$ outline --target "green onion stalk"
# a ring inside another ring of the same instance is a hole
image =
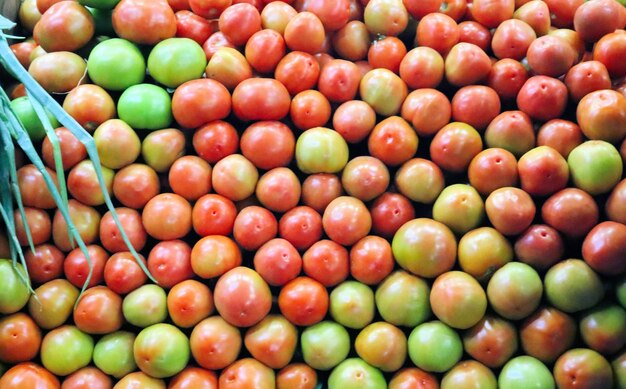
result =
[[[76,243],[84,255],[89,266],[89,272],[81,291],[81,296],[90,282],[93,272],[93,265],[87,248],[70,216],[67,191],[59,141],[46,112],[47,110],[83,144],[94,166],[100,188],[104,196],[105,203],[127,247],[141,268],[152,281],[156,282],[132,245],[120,221],[105,184],[98,153],[93,137],[60,106],[31,76],[18,61],[9,45],[8,38],[20,38],[5,34],[3,30],[11,30],[16,24],[0,15],[0,63],[7,72],[24,85],[29,99],[37,116],[42,123],[53,150],[57,181],[49,174],[28,133],[12,109],[9,98],[4,90],[0,87],[0,180],[9,184],[0,188],[0,213],[7,230],[13,267],[30,292],[34,294],[28,275],[24,254],[16,236],[16,228],[13,207],[14,202],[20,213],[29,247],[34,251],[34,246],[31,233],[26,221],[22,199],[18,186],[15,156],[15,143],[20,148],[41,174],[68,228],[68,235],[72,244]],[[17,266],[19,260],[26,272],[18,271]]]

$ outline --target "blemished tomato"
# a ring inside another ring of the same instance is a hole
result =
[[[170,290],[167,296],[167,304],[169,315],[173,322],[179,327],[188,328],[196,326],[200,321],[208,317],[214,310],[213,296],[211,290],[201,282],[190,279],[181,282],[173,286]]]
[[[310,326],[321,321],[325,317],[328,310],[329,302],[329,297],[326,288],[320,283],[309,277],[298,277],[282,287],[278,297],[278,305],[281,313],[293,324],[299,326]]]

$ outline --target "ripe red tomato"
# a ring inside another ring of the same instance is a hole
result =
[[[296,278],[300,273],[302,266],[302,260],[300,255],[294,246],[287,240],[280,238],[274,238],[263,244],[255,253],[253,261],[254,268],[269,285],[274,286],[281,286]]]
[[[159,178],[155,170],[150,166],[143,164],[131,164],[117,171],[114,178],[112,188],[115,198],[126,207],[137,209],[143,208],[148,201],[160,193],[160,185]]]
[[[216,370],[225,368],[236,360],[239,354],[243,342],[239,329],[225,321],[221,316],[215,315],[203,320],[195,326],[191,334],[190,339],[191,352],[197,364],[201,367],[210,370]]]
[[[420,21],[418,25],[415,39],[417,44],[421,46],[429,47],[435,50],[443,56],[445,56],[453,46],[459,42],[460,33],[456,21],[449,16],[442,13],[435,12],[425,15]]]
[[[385,192],[375,199],[375,200],[370,206],[370,212],[372,219],[372,230],[375,234],[385,238],[391,238],[402,225],[415,217],[415,208],[409,199],[401,194],[389,192]]]
[[[219,29],[230,42],[237,46],[244,46],[250,37],[262,29],[260,12],[253,6],[246,3],[238,3],[227,8],[219,15]]]
[[[88,276],[90,266],[87,259],[79,247],[68,253],[63,263],[63,270],[67,280],[77,287],[82,288]],[[92,268],[92,276],[87,286],[88,288],[102,283],[104,279],[104,269],[110,255],[99,245],[88,245],[87,250]]]
[[[231,101],[230,94],[226,87],[219,82],[211,79],[198,79],[185,82],[177,88],[172,98],[172,113],[175,120],[182,126],[188,128],[196,128],[213,121],[223,119],[229,115],[231,108]]]
[[[278,305],[281,312],[292,324],[299,326],[310,326],[321,321],[325,317],[328,310],[329,302],[329,297],[326,288],[320,283],[309,277],[299,277],[291,281],[281,288],[278,298]]]
[[[74,51],[79,49],[86,45],[93,36],[95,31],[95,23],[93,17],[86,8],[77,2],[71,1],[61,1],[55,3],[47,9],[35,26],[33,34],[35,40],[46,52],[63,51]]]
[[[249,268],[240,266],[228,271],[218,279],[214,289],[214,294],[215,306],[220,315],[229,323],[238,327],[249,327],[259,322],[269,313],[272,303],[272,295],[268,285],[257,272]]]
[[[299,13],[289,20],[285,27],[284,34],[285,42],[288,48],[292,51],[301,51],[311,54],[315,54],[321,51],[326,37],[324,26],[319,18],[313,13],[304,11]]]
[[[144,273],[134,257],[130,252],[120,252],[112,255],[106,262],[104,269],[104,280],[108,288],[120,295],[126,294],[136,289],[147,282],[147,275]],[[146,265],[145,260],[140,254],[139,259]]]
[[[92,132],[101,124],[108,120],[116,117],[116,107],[113,98],[104,89],[97,85],[93,84],[83,84],[75,87],[66,95],[63,104],[63,109],[88,131]],[[64,136],[74,140],[70,145],[74,145],[78,150],[73,150],[68,147],[67,153],[69,158],[73,153],[83,151],[75,156],[84,155],[81,160],[85,158],[86,152],[83,145],[77,141],[70,132],[66,130],[69,134]],[[70,168],[73,164],[67,166],[64,161],[64,168]],[[57,136],[60,129],[56,129]]]
[[[29,361],[35,358],[39,352],[42,340],[41,331],[37,325],[30,316],[24,313],[16,313],[11,315],[5,316],[0,319],[0,361],[12,364]]]
[[[63,268],[65,260],[64,254],[55,246],[51,244],[41,244],[43,245],[36,246],[34,251],[29,249],[24,255],[28,270],[29,276],[34,283],[44,283],[60,277],[63,275]]]
[[[167,296],[167,306],[170,318],[177,327],[187,328],[193,327],[201,321],[213,313],[214,309],[213,295],[210,289],[204,284],[196,280],[188,279],[173,286],[170,290]]]
[[[128,236],[131,244],[134,249],[139,251],[145,246],[147,238],[146,231],[142,222],[142,218],[137,210],[126,208],[116,208],[116,212],[122,227]],[[111,252],[115,252],[128,251],[129,249],[124,241],[121,237],[120,230],[114,220],[110,211],[104,215],[100,221],[99,231],[101,244],[106,249]]]
[[[191,248],[186,242],[179,240],[173,240],[171,241],[162,241],[156,244],[151,250],[148,257],[147,262],[148,269],[150,273],[162,288],[170,288],[183,281],[193,278],[194,274],[191,264]]]
[[[267,209],[259,206],[252,205],[244,208],[238,213],[235,219],[233,229],[233,236],[236,241],[243,249],[251,251],[257,249],[266,242],[275,237],[278,231],[278,223],[274,214]]]
[[[212,169],[206,161],[196,156],[188,155],[180,158],[175,161],[170,168],[168,175],[168,180],[172,191],[190,201],[194,201],[207,194],[211,191],[211,177]]]
[[[176,12],[175,14],[177,22],[176,37],[182,37],[192,39],[200,45],[204,44],[213,33],[213,28],[209,20],[195,14],[187,9],[183,9]]]
[[[192,222],[194,230],[199,236],[218,235],[229,235],[232,231],[237,212],[235,205],[231,200],[223,196],[216,194],[207,194],[198,199],[194,205],[192,212]]]
[[[161,41],[175,36],[177,27],[177,20],[174,12],[166,0],[121,0],[114,9],[111,17],[113,28],[118,36],[138,44],[143,44],[154,45]]]
[[[317,84],[320,73],[320,66],[313,55],[300,51],[292,51],[283,57],[278,64],[275,70],[274,76],[276,80],[280,81],[287,89],[291,95],[313,88]]]
[[[452,111],[451,103],[447,96],[438,90],[431,88],[420,88],[409,93],[402,106],[401,114],[404,119],[411,122],[416,133],[420,136],[431,136],[437,133],[443,127],[450,122]]]
[[[377,285],[386,277],[391,273],[394,267],[394,260],[390,243],[385,239],[375,235],[368,235],[360,240],[351,248],[349,257],[350,267],[350,273],[356,280],[368,285]]]
[[[227,236],[217,235],[208,235],[196,242],[191,251],[191,266],[195,274],[202,278],[215,278],[242,264],[242,257],[240,249],[232,239]]]
[[[245,47],[245,56],[250,65],[259,73],[269,73],[273,72],[280,61],[285,56],[286,48],[285,41],[280,33],[274,30],[266,29],[255,32],[248,40]]]
[[[280,120],[288,114],[291,101],[288,90],[281,82],[276,79],[266,78],[250,78],[239,83],[233,92],[232,97],[232,106],[234,114],[240,119],[245,121],[256,120]]]
[[[156,196],[149,201],[144,208],[141,216],[143,224],[148,235],[160,240],[169,240],[182,238],[192,229],[192,207],[186,199],[176,194],[170,193],[163,193]]]
[[[451,102],[452,114],[452,120],[459,122],[463,122],[472,126],[478,130],[484,130],[488,125],[500,112],[501,105],[499,97],[495,90],[487,86],[475,85],[462,87],[458,90],[453,97]]]
[[[182,371],[171,379],[169,385],[169,389],[188,389],[192,388],[203,389],[218,389],[218,379],[216,373],[213,371],[195,367],[187,367]]]
[[[116,331],[120,329],[124,322],[124,317],[122,311],[122,298],[115,292],[104,286],[96,286],[89,289],[84,292],[74,310],[73,317],[75,325],[82,331],[91,334],[108,334]]]
[[[26,387],[42,389],[60,389],[61,387],[57,378],[47,370],[39,365],[31,362],[25,362],[16,365],[6,371],[4,375],[0,379],[0,389],[11,389],[19,387]]]
[[[203,126],[195,131],[193,137],[193,146],[197,154],[208,162],[213,164],[225,157],[237,152],[239,145],[239,136],[235,128],[230,124],[224,121],[217,120]]]
[[[241,136],[240,146],[243,155],[256,166],[261,169],[269,170],[281,166],[286,166],[292,161],[295,150],[295,137],[291,129],[286,125],[278,121],[262,121],[254,123],[245,129]]]
[[[336,285],[345,280],[349,274],[349,254],[347,249],[343,246],[331,240],[323,239],[315,243],[304,252],[303,257],[303,269],[305,274],[309,277],[319,282],[326,287],[331,287]]]
[[[20,245],[24,246],[28,244],[28,239],[26,230],[28,227],[33,245],[38,245],[47,242],[51,235],[52,224],[48,213],[44,210],[28,207],[24,207],[23,213],[24,211],[25,218],[23,219],[20,211],[16,209],[13,213],[14,221],[15,219],[16,236]]]
[[[308,90],[299,93],[292,98],[290,109],[290,117],[294,125],[301,130],[306,130],[311,128],[325,126],[330,118],[331,112],[331,106],[326,96],[321,92],[314,90]],[[319,87],[322,88],[322,83]]]
[[[258,181],[255,192],[257,198],[262,205],[270,211],[283,213],[293,208],[299,203],[301,192],[301,185],[295,173],[290,169],[286,167],[279,167],[271,170],[262,175]]]
[[[65,378],[62,385],[61,389],[110,389],[113,385],[111,377],[104,373],[96,367],[91,366],[87,366],[76,371]]]

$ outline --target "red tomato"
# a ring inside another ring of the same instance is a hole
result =
[[[242,257],[240,249],[232,239],[226,236],[218,235],[210,235],[204,237],[196,242],[192,249],[190,262],[193,272],[200,277],[206,279],[218,277],[232,269],[242,264]]]
[[[405,120],[398,116],[390,116],[377,124],[369,135],[368,142],[368,148],[370,155],[381,160],[386,166],[396,166],[405,162],[414,156],[417,150],[419,141],[416,132]]]
[[[328,310],[329,302],[329,297],[326,288],[320,283],[309,277],[299,277],[284,285],[280,291],[278,298],[278,305],[283,316],[293,324],[299,326],[310,326],[321,321],[325,317]]]
[[[122,298],[115,292],[104,286],[96,286],[85,291],[80,298],[74,310],[73,317],[75,325],[82,331],[89,334],[106,334],[114,332],[118,330],[122,327],[124,320],[124,316],[122,312]]]
[[[82,204],[76,200],[70,199],[68,202],[69,214],[79,235],[85,244],[91,244],[98,238],[98,234],[100,219],[100,215],[96,209]],[[61,250],[65,252],[70,251],[73,247],[74,237],[70,238],[68,227],[62,214],[57,210],[53,219],[52,232],[54,244]]]
[[[145,246],[147,238],[146,231],[142,223],[142,218],[137,210],[127,208],[116,208],[116,212],[119,220],[130,241],[132,247],[139,251]],[[120,231],[109,211],[101,218],[99,231],[101,244],[104,248],[111,252],[120,252],[130,250],[121,237]]]
[[[177,22],[175,14],[173,10],[165,0],[121,0],[114,9],[111,17],[113,28],[118,36],[138,44],[142,44],[153,45],[161,41],[175,36],[177,27]]]
[[[28,207],[24,207],[24,211],[25,219],[23,219],[20,211],[16,209],[13,213],[15,224],[15,233],[19,243],[23,246],[28,245],[27,228],[28,228],[33,245],[38,245],[44,243],[50,239],[52,226],[49,214],[44,210]]]
[[[487,78],[486,84],[493,89],[494,89],[501,99],[511,100],[515,98],[525,82],[528,78],[528,72],[521,62],[511,59],[505,58],[494,63]]]
[[[235,128],[230,124],[224,121],[218,120],[203,126],[194,132],[193,139],[193,145],[194,149],[199,156],[210,163],[215,163],[225,157],[237,152],[239,144],[239,136]]]
[[[493,147],[482,151],[475,156],[468,167],[468,178],[470,183],[477,191],[483,195],[487,195],[499,188],[517,185],[518,181],[517,161],[514,155],[510,152],[504,149]]]
[[[331,112],[331,105],[325,95],[315,90],[306,90],[295,95],[291,102],[290,113],[290,117],[294,125],[301,130],[305,130],[316,127],[322,127],[326,125],[330,118]],[[322,69],[322,74],[325,72]]]
[[[343,59],[354,61],[362,60],[366,58],[370,45],[369,33],[366,26],[361,20],[353,20],[349,22],[332,35],[332,47],[337,55]]]
[[[77,86],[66,95],[63,104],[63,109],[88,131],[92,132],[101,124],[108,120],[116,117],[116,109],[114,101],[107,91],[95,84],[83,84]],[[84,150],[84,146],[76,140],[72,140],[78,150]],[[71,168],[64,162],[64,168]],[[87,151],[83,151],[83,160]],[[70,155],[71,148],[66,152]],[[70,134],[65,137],[74,137]],[[58,136],[59,129],[56,130]]]
[[[361,79],[361,74],[357,66],[353,62],[337,59],[331,61],[322,68],[320,74],[318,82],[318,90],[332,102],[343,102],[353,100],[358,92]]]
[[[510,19],[501,23],[496,30],[491,41],[491,46],[495,56],[500,59],[505,58],[511,58],[517,60],[522,60],[526,55],[528,48],[536,38],[536,34],[532,27],[523,21],[516,19]]]
[[[64,254],[55,246],[51,244],[43,244],[35,247],[35,252],[29,249],[24,255],[28,270],[29,276],[34,283],[44,283],[60,277],[63,275],[63,267],[65,260]]]
[[[219,18],[222,12],[232,4],[232,0],[188,0],[191,10],[196,14],[200,16],[210,20]]]
[[[586,1],[584,0],[547,0],[545,1],[548,6],[551,17],[552,24],[557,27],[562,28],[570,27],[573,25],[573,21],[576,10]]]
[[[428,47],[416,47],[408,52],[402,59],[400,63],[399,70],[400,76],[409,88],[415,89],[426,88],[436,88],[442,80],[444,75],[444,61],[442,56],[436,51]]]
[[[213,29],[210,21],[186,9],[182,9],[175,13],[177,22],[176,37],[182,37],[191,39],[195,41],[200,45],[206,42],[209,37],[213,34]]]
[[[253,78],[242,81],[235,89],[232,95],[232,106],[234,114],[240,119],[245,121],[256,120],[280,120],[288,114],[291,101],[287,88],[278,80],[269,78]]]
[[[186,368],[178,374],[172,378],[167,389],[218,389],[218,379],[216,373],[213,371],[190,366]]]
[[[409,13],[414,19],[419,20],[429,14],[439,11],[443,3],[443,0],[403,0],[403,3]]]
[[[494,28],[504,21],[512,18],[515,7],[515,0],[473,0],[472,4],[471,13],[472,17],[478,22],[488,28]]]
[[[300,255],[294,246],[287,240],[280,238],[275,238],[268,241],[259,248],[256,252],[253,260],[254,268],[269,285],[274,286],[281,286],[296,278],[300,273],[302,266],[302,260]]]
[[[63,268],[66,279],[78,288],[82,288],[87,278],[89,271],[89,262],[79,247],[68,253],[63,264]],[[87,286],[88,288],[102,283],[104,279],[104,269],[109,257],[108,253],[101,247],[97,245],[88,245],[87,250],[91,262],[92,270],[92,276]]]
[[[189,279],[181,282],[173,286],[170,290],[167,296],[167,306],[170,317],[175,325],[179,327],[188,328],[193,327],[201,321],[213,313],[214,307],[212,291],[205,285],[198,281]]]
[[[320,66],[313,55],[300,51],[292,51],[280,60],[276,68],[274,76],[276,80],[280,81],[287,89],[291,95],[313,88],[317,84],[320,73]]]
[[[350,15],[350,4],[349,0],[328,1],[322,0],[309,0],[307,3],[306,10],[318,16],[326,31],[334,31],[339,29],[345,25],[349,21]]]
[[[137,209],[143,208],[148,201],[160,193],[160,183],[159,178],[155,170],[150,166],[143,164],[131,164],[117,171],[114,178],[112,187],[115,198],[125,207]]]
[[[437,51],[443,56],[459,41],[460,33],[456,21],[449,16],[442,13],[431,13],[423,17],[418,24],[415,40],[418,45],[429,47]]]
[[[564,39],[560,37],[551,35],[545,35],[532,41],[526,53],[526,58],[529,66],[534,73],[538,75],[544,75],[554,77],[559,77],[568,71],[578,59],[577,53],[573,47]]]
[[[242,344],[242,338],[239,329],[228,323],[220,316],[216,315],[205,319],[196,325],[191,334],[190,339],[191,352],[195,360],[200,367],[211,370],[216,370],[225,368],[236,360],[239,354]]]
[[[32,362],[24,362],[16,365],[6,371],[2,377],[0,377],[0,389],[30,388],[45,389],[61,389],[60,384],[58,380],[54,375],[44,368]]]
[[[253,358],[245,358],[237,361],[223,370],[219,378],[219,387],[223,389],[254,388],[264,389],[275,388],[275,374],[273,370],[267,366]]]
[[[292,161],[295,149],[295,137],[291,129],[286,125],[278,121],[261,121],[253,124],[246,128],[242,134],[240,144],[242,154],[256,166],[261,169],[269,170],[277,167],[286,166]]]
[[[250,65],[257,71],[261,73],[269,73],[273,72],[280,61],[285,56],[286,48],[285,42],[281,34],[271,29],[264,29],[253,34],[248,40],[245,47],[245,56]]]
[[[372,229],[376,234],[386,238],[391,238],[400,227],[406,222],[415,218],[415,209],[409,199],[402,195],[397,193],[385,192],[380,196],[371,204],[370,209],[372,220]]]
[[[459,22],[465,17],[467,8],[468,0],[443,0],[439,12],[447,15],[454,19],[455,21]]]
[[[193,278],[194,274],[191,265],[191,248],[186,242],[179,240],[163,241],[156,244],[151,250],[147,260],[148,270],[162,288],[170,288],[183,281]]]
[[[363,202],[355,197],[347,196],[340,196],[332,201],[325,209],[322,222],[326,235],[334,241],[345,246],[350,246],[368,234],[371,228],[372,221],[369,211]]]
[[[215,306],[220,315],[229,323],[238,327],[249,327],[259,322],[269,313],[272,303],[272,295],[268,285],[256,271],[246,267],[237,267],[222,275],[218,280],[214,289],[214,294]]]
[[[202,44],[203,50],[205,53],[208,62],[213,56],[220,48],[224,47],[235,48],[235,45],[226,38],[222,32],[218,31],[210,35],[208,39]]]
[[[225,118],[229,115],[231,108],[231,97],[229,92],[226,87],[217,81],[210,79],[198,79],[186,82],[177,88],[172,98],[172,113],[175,119],[181,126],[189,128],[196,128],[213,121]]]
[[[602,63],[605,65],[610,75],[614,78],[618,78],[626,76],[626,32],[618,30],[615,32],[605,35],[594,45],[593,54],[593,59]]]
[[[171,189],[177,194],[190,201],[196,200],[211,191],[211,175],[212,169],[206,161],[196,156],[188,155],[180,158],[175,161],[170,168],[168,175],[168,179]]]
[[[385,239],[374,235],[370,235],[363,238],[353,245],[350,251],[350,273],[356,280],[368,285],[376,285],[379,283],[392,272],[395,263],[389,242]]]
[[[566,108],[568,93],[567,88],[563,82],[555,78],[544,76],[533,76],[526,81],[520,90],[517,97],[517,104],[520,110],[526,113],[532,118],[536,120],[545,121],[556,118],[562,115]]]
[[[243,46],[253,34],[262,29],[260,12],[253,6],[246,3],[234,4],[223,11],[219,17],[219,29],[230,42],[237,46]]]
[[[358,143],[367,137],[373,129],[376,123],[376,113],[370,105],[360,100],[351,100],[341,104],[334,112],[332,121],[334,129],[349,143]]]
[[[459,35],[459,42],[471,43],[479,47],[484,51],[488,51],[491,46],[492,37],[491,33],[488,28],[474,21],[463,21],[458,25]]]
[[[175,12],[183,10],[190,10],[189,0],[168,0],[168,3],[170,6]]]
[[[0,361],[13,364],[21,362],[25,362],[35,358],[39,352],[42,340],[41,331],[31,317],[24,313],[16,313],[11,315],[5,316],[0,319]]]
[[[537,146],[550,146],[559,152],[565,158],[567,158],[570,152],[577,146],[583,142],[583,134],[578,124],[564,119],[553,119],[543,124],[539,129],[537,133]]]
[[[464,86],[456,92],[451,102],[452,112],[452,120],[467,123],[476,129],[481,130],[485,129],[488,125],[500,112],[501,105],[498,94],[490,87],[480,85]]]
[[[621,16],[623,6],[619,2],[612,0],[598,0],[600,1],[586,2],[582,3],[575,11],[573,20],[574,28],[579,35],[587,42],[595,42],[605,35],[614,32],[615,30],[624,28],[624,20]]]
[[[334,199],[340,196],[343,192],[343,188],[340,180],[338,176],[334,174],[322,173],[310,174],[304,181],[302,185],[302,199],[304,204],[309,206],[321,214],[328,204]]]
[[[284,367],[277,373],[276,380],[277,388],[286,388],[314,389],[317,385],[317,372],[309,366],[303,363],[293,363]]]
[[[293,208],[299,203],[301,191],[301,186],[297,176],[291,169],[284,167],[279,167],[271,170],[262,175],[257,183],[255,194],[260,203],[266,208],[274,212],[285,212]]]
[[[466,170],[474,156],[480,152],[483,148],[482,139],[479,133],[471,126],[467,124],[458,122],[452,122],[441,129],[432,140],[430,147],[431,160],[446,171],[459,172]]]
[[[45,183],[43,176],[35,166],[31,164],[27,164],[18,169],[17,174],[17,182],[24,206],[45,209],[51,209],[56,207],[56,204]],[[46,170],[51,177],[53,182],[57,183],[58,181],[56,174],[53,170],[47,168]]]
[[[320,214],[312,208],[308,206],[298,206],[290,210],[283,214],[279,221],[279,236],[287,240],[298,250],[305,250],[320,239],[322,235],[322,218]]]
[[[601,62],[594,60],[578,63],[569,69],[563,80],[568,90],[570,97],[575,101],[579,101],[589,93],[599,90],[611,88],[611,79],[608,71],[605,65]]]
[[[95,29],[95,23],[93,18],[87,9],[80,4],[74,1],[61,1],[54,4],[43,13],[41,18],[37,23],[33,31],[33,36],[35,40],[46,52],[63,51],[74,51],[79,49],[86,45],[94,35]]]
[[[142,218],[143,224],[148,235],[160,240],[169,240],[182,238],[191,230],[192,224],[192,207],[186,199],[176,194],[170,193],[163,193],[156,196],[149,201],[144,208],[142,214]]]
[[[62,385],[61,389],[111,389],[113,386],[112,379],[106,374],[96,367],[91,366],[87,366],[76,371],[65,378]]]
[[[276,236],[278,231],[278,223],[275,216],[267,209],[262,207],[253,205],[243,208],[237,215],[234,222],[233,233],[234,238],[243,249],[251,251],[255,250],[268,241]]]
[[[305,274],[325,286],[328,287],[334,286],[345,280],[349,274],[349,254],[347,249],[339,244],[331,240],[324,239],[315,243],[303,253],[303,269]]]
[[[199,236],[218,235],[229,235],[232,231],[237,212],[235,205],[231,200],[223,196],[216,194],[207,194],[196,201],[192,211],[192,221],[194,230]]]
[[[287,47],[292,51],[301,51],[311,54],[315,54],[321,51],[323,47],[326,35],[322,21],[313,13],[304,11],[299,13],[289,20],[285,28],[284,36]]]
[[[448,82],[456,86],[463,86],[473,84],[485,79],[491,70],[491,61],[488,55],[478,46],[471,43],[461,42],[452,47],[445,60],[445,74]]]
[[[450,122],[452,111],[451,103],[447,96],[438,90],[430,88],[420,88],[409,93],[402,106],[401,113],[402,117],[407,121],[411,122],[416,133],[420,136],[424,136],[428,137],[434,135],[444,126]]]
[[[109,289],[120,295],[126,294],[136,289],[147,282],[147,275],[144,273],[134,257],[130,252],[120,252],[112,255],[106,262],[104,269],[104,280]],[[146,264],[143,256],[139,255],[140,260]]]

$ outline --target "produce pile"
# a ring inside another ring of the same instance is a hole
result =
[[[0,97],[0,170],[3,231],[0,258],[0,389],[155,388],[503,388],[626,388],[626,31],[626,7],[616,0],[23,0],[13,34],[33,37],[10,42],[0,35],[3,91]],[[6,35],[12,23],[0,18]]]

